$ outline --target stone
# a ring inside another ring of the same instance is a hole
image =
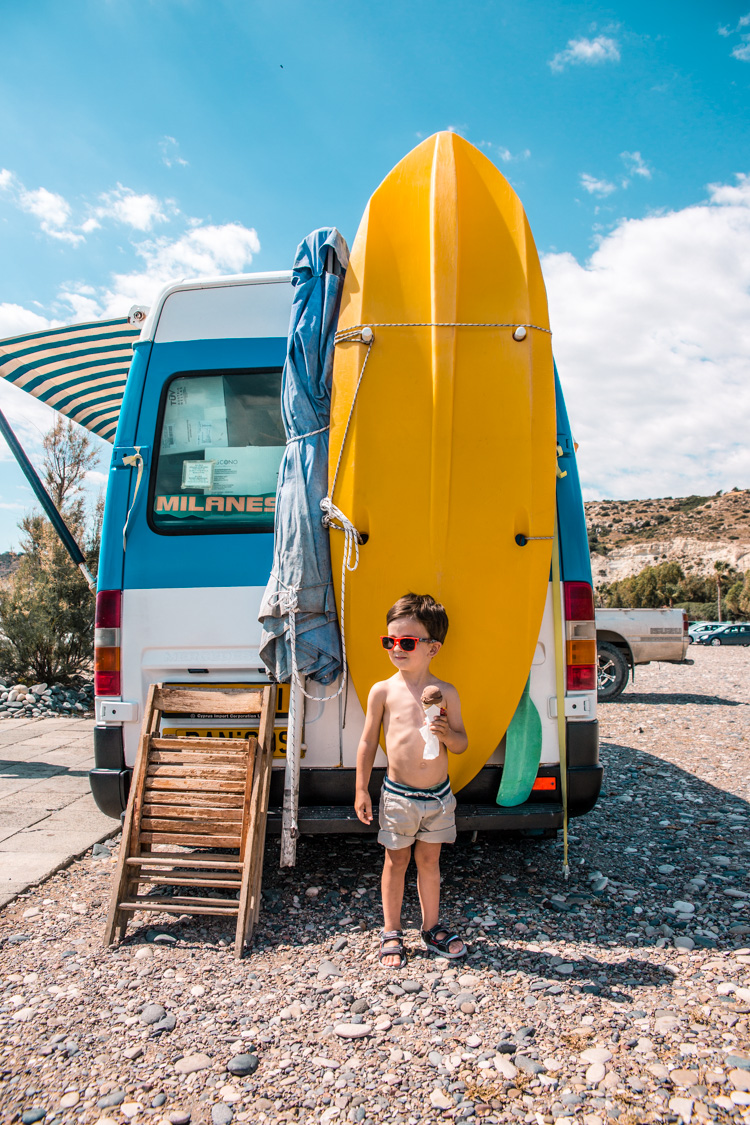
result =
[[[66,1093],[60,1098],[60,1109],[70,1109],[77,1105],[79,1101],[79,1093],[74,1090]]]
[[[145,1054],[142,1046],[133,1046],[122,1051],[123,1056],[130,1061],[133,1061]]]
[[[454,1100],[446,1094],[443,1090],[438,1087],[432,1090],[430,1097],[430,1102],[433,1107],[446,1110],[454,1108]]]
[[[697,1083],[699,1078],[698,1072],[679,1068],[669,1072],[669,1077],[674,1084],[682,1087],[687,1088]]]
[[[237,1087],[227,1084],[222,1087],[219,1091],[219,1095],[225,1103],[234,1104],[242,1099],[242,1093]]]
[[[684,1122],[688,1123],[691,1121],[694,1099],[678,1097],[672,1097],[669,1102],[669,1109],[674,1113],[681,1117]]]
[[[371,1034],[372,1029],[371,1025],[363,1022],[362,1024],[346,1023],[338,1024],[334,1026],[334,1032],[342,1038],[351,1039],[362,1038]]]
[[[339,966],[332,962],[327,960],[323,960],[318,967],[318,979],[327,979],[331,977],[340,977],[342,972]]]
[[[97,1103],[97,1106],[102,1109],[115,1107],[121,1105],[125,1100],[125,1092],[121,1090],[116,1090],[99,1099]]]
[[[254,1074],[258,1067],[259,1063],[258,1057],[254,1054],[248,1053],[241,1053],[232,1057],[227,1063],[226,1068],[229,1073],[239,1076]]]
[[[421,983],[413,980],[405,980],[400,983],[404,991],[405,992],[414,994],[419,993],[422,989]]]
[[[139,1102],[126,1102],[121,1105],[120,1110],[123,1115],[129,1120],[136,1117],[143,1107]]]
[[[34,1107],[23,1112],[21,1116],[22,1125],[36,1125],[37,1122],[41,1121],[46,1117],[47,1113],[45,1109],[38,1107]]]
[[[211,1064],[211,1060],[209,1056],[203,1053],[196,1054],[185,1056],[177,1061],[174,1065],[177,1072],[181,1074],[190,1074],[210,1068]]]
[[[694,904],[683,900],[678,900],[673,903],[673,908],[680,913],[692,914],[695,910]]]
[[[224,1103],[215,1103],[211,1108],[211,1115],[212,1125],[228,1125],[233,1119],[234,1114],[232,1108],[228,1105]]]
[[[515,1061],[517,1067],[532,1075],[542,1074],[546,1072],[544,1065],[540,1062],[520,1054],[516,1054]]]
[[[734,1089],[745,1092],[750,1092],[750,1073],[746,1070],[737,1068],[730,1071],[727,1076]]]
[[[352,1003],[350,1011],[355,1014],[361,1014],[369,1010],[370,1004],[365,998],[359,998]]]
[[[606,1063],[612,1059],[612,1054],[607,1048],[591,1048],[584,1050],[581,1054],[581,1058],[588,1063]]]
[[[727,1056],[725,1061],[727,1066],[732,1067],[738,1067],[742,1069],[750,1070],[750,1058],[732,1054]]]
[[[191,1117],[191,1112],[188,1110],[178,1109],[173,1111],[168,1115],[168,1119],[172,1125],[190,1125]]]
[[[603,1062],[592,1062],[586,1071],[585,1078],[587,1083],[591,1085],[598,1085],[604,1079],[606,1072],[606,1068]]]
[[[494,1057],[493,1063],[496,1069],[502,1076],[510,1081],[514,1080],[518,1072],[517,1067],[504,1055],[499,1054]]]
[[[141,1022],[146,1025],[150,1025],[155,1024],[164,1019],[166,1015],[166,1011],[164,1007],[157,1003],[151,1003],[144,1006],[141,1012],[140,1017]]]
[[[695,948],[695,941],[687,935],[677,935],[673,940],[674,947],[678,949],[683,949],[689,951]]]

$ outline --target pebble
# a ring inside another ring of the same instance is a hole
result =
[[[344,1023],[335,1025],[334,1030],[341,1038],[352,1039],[362,1038],[371,1034],[372,1028],[370,1024],[364,1023],[359,1024],[351,1023]]]
[[[47,1112],[44,1108],[35,1107],[23,1112],[21,1116],[22,1125],[36,1125],[36,1122],[42,1121],[46,1117]]]
[[[140,1017],[142,1023],[149,1025],[158,1023],[166,1017],[166,1011],[162,1005],[156,1003],[152,1003],[147,1005],[142,1009]]]
[[[233,1119],[234,1114],[232,1109],[229,1105],[222,1103],[216,1103],[211,1108],[211,1113],[212,1125],[228,1125]]]
[[[175,1064],[175,1069],[178,1073],[187,1075],[210,1068],[211,1064],[211,1059],[206,1053],[197,1053],[180,1058]]]
[[[191,1117],[191,1112],[188,1110],[177,1109],[168,1114],[168,1119],[171,1125],[190,1125]]]
[[[255,1054],[247,1053],[241,1053],[231,1057],[226,1065],[227,1071],[231,1074],[239,1076],[251,1075],[257,1070],[259,1063],[259,1059]]]

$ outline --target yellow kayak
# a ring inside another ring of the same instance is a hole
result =
[[[499,745],[525,687],[538,637],[549,581],[555,498],[555,415],[553,363],[546,294],[536,249],[521,202],[502,174],[481,152],[456,134],[442,131],[421,143],[392,170],[370,199],[353,246],[342,298],[333,373],[329,484],[333,502],[366,538],[357,570],[347,576],[345,612],[346,650],[352,681],[364,708],[371,684],[392,674],[392,666],[377,639],[385,630],[385,612],[404,592],[430,593],[445,605],[451,623],[445,646],[432,665],[437,676],[457,685],[470,743],[466,754],[451,760],[451,779],[455,792],[472,779]],[[340,609],[343,533],[331,530],[333,573]]]

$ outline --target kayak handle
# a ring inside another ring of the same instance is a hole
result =
[[[526,545],[527,542],[532,541],[552,541],[554,536],[526,536],[520,533],[515,536],[515,543],[522,547]]]

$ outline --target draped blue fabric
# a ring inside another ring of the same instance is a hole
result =
[[[311,233],[297,248],[292,283],[295,288],[282,383],[282,415],[288,441],[280,469],[277,493],[273,568],[258,615],[263,628],[259,652],[270,674],[281,683],[289,681],[293,672],[289,636],[289,606],[296,604],[296,648],[299,673],[325,685],[331,683],[342,671],[341,643],[332,580],[328,531],[323,525],[319,501],[327,495],[330,403],[334,342],[342,288],[349,255],[347,244],[336,228],[324,228]]]

